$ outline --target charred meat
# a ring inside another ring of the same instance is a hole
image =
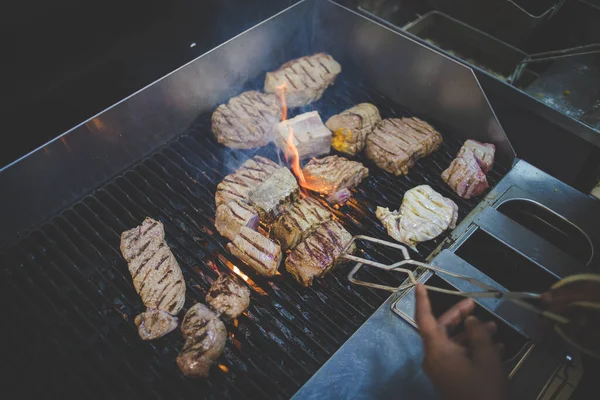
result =
[[[369,172],[367,168],[359,162],[349,160],[343,157],[335,156],[330,156],[319,159],[312,159],[303,169],[303,173],[308,189],[327,195],[326,199],[330,204],[342,203],[346,202],[351,196],[350,190],[358,185],[363,179],[367,177]]]
[[[246,226],[252,229],[256,230],[258,226],[259,222],[258,214],[254,208],[247,204],[238,200],[234,200],[229,203],[220,205],[216,211],[215,225],[218,232],[223,236],[233,241],[242,226]]]
[[[123,256],[128,263],[128,267],[136,290],[146,307],[166,312],[172,315],[177,315],[183,306],[185,299],[185,284],[181,270],[173,254],[164,240],[164,228],[161,222],[146,218],[140,226],[122,233],[120,249]],[[142,322],[145,317],[140,317]]]
[[[170,314],[164,311],[153,309],[148,309],[147,311],[135,317],[135,323],[138,328],[138,335],[144,340],[151,340],[159,338],[169,333],[177,328],[178,322],[177,318]]]
[[[458,207],[453,201],[440,195],[427,185],[421,185],[410,190],[405,193],[400,210],[391,212],[388,208],[377,207],[376,216],[386,228],[389,235],[400,242],[414,248],[417,243],[433,239],[448,229],[453,229],[456,225],[458,214]]]
[[[282,259],[282,254],[280,246],[276,243],[258,232],[246,227],[242,227],[232,243],[227,244],[227,248],[232,254],[240,259],[250,266],[259,274],[265,276],[274,276],[277,272],[278,267]]]
[[[454,191],[458,196],[467,199],[481,194],[487,190],[489,186],[485,173],[481,169],[474,153],[468,148],[462,148],[460,154],[460,156],[453,160],[449,167],[441,174],[442,178]]]
[[[369,103],[362,103],[329,118],[326,123],[327,128],[333,133],[332,146],[336,150],[349,155],[356,155],[362,151],[365,146],[367,137],[381,120],[381,116],[377,107]]]
[[[319,204],[317,200],[307,197],[296,202],[288,209],[277,218],[272,227],[271,236],[280,242],[283,250],[293,249],[315,228],[332,218],[331,213]]]
[[[438,149],[442,143],[442,136],[428,123],[417,118],[393,118],[382,120],[367,138],[366,153],[367,157],[373,161],[381,168],[396,175],[407,174],[409,169],[421,158],[430,154]]]
[[[248,193],[269,177],[276,171],[281,168],[278,164],[264,157],[256,156],[245,162],[233,173],[226,176],[219,184],[215,195],[216,207],[236,200],[248,203]]]
[[[299,192],[296,179],[288,168],[282,167],[276,171],[262,183],[248,193],[248,198],[250,203],[259,213],[262,220],[266,222],[270,222],[284,210],[291,202],[296,200]]]
[[[246,287],[227,275],[221,275],[217,280],[213,282],[209,291],[206,296],[206,302],[222,316],[229,318],[236,318],[246,310],[250,302],[250,290]]]
[[[285,99],[288,107],[298,107],[307,105],[321,98],[326,88],[334,83],[336,77],[341,71],[341,66],[330,55],[323,53],[318,53],[313,55],[303,57],[289,61],[275,71],[266,73],[264,89],[265,93],[277,93],[284,88],[285,94]]]
[[[323,276],[330,270],[340,261],[339,257],[353,237],[336,221],[328,221],[318,227],[308,235],[306,239],[299,244],[289,255],[286,260],[286,270],[295,277],[300,284],[306,287],[311,286],[313,279]],[[353,253],[355,245],[349,250]]]
[[[266,94],[255,91],[248,91],[230,99],[228,103],[218,106],[212,116],[212,129],[219,143],[235,149],[246,149],[264,146],[273,140],[273,126],[282,119],[282,107],[279,97],[274,94]]]
[[[462,147],[457,156],[459,158],[465,157],[465,153],[468,149],[472,151],[477,161],[477,162],[484,174],[487,174],[492,168],[494,163],[495,151],[495,145],[487,143],[483,143],[473,140],[466,140]]]
[[[198,378],[204,378],[208,377],[211,366],[221,355],[225,347],[227,332],[223,323],[214,312],[201,303],[197,303],[189,309],[184,318],[181,327],[183,335],[186,340],[183,348],[177,358],[177,363],[180,370],[186,376]]]
[[[298,153],[300,159],[311,158],[330,153],[332,133],[323,123],[317,111],[312,111],[281,122],[275,126],[275,144],[285,153],[287,150],[288,143],[293,137],[293,142],[297,149]]]

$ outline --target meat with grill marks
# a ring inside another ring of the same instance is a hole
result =
[[[246,310],[250,303],[250,290],[244,285],[238,282],[232,277],[222,274],[218,279],[213,282],[209,291],[206,296],[206,302],[223,317],[232,319],[238,317]]]
[[[326,199],[330,204],[345,203],[351,196],[350,189],[356,187],[362,180],[368,176],[369,171],[364,165],[359,162],[347,160],[346,158],[333,155],[318,159],[313,159],[304,166],[303,170],[303,174],[309,189],[327,195]]]
[[[457,157],[458,158],[464,157],[467,150],[471,150],[476,158],[477,162],[484,174],[487,174],[492,168],[494,163],[495,151],[495,146],[492,144],[479,142],[474,140],[466,140],[458,154]]]
[[[278,240],[283,250],[294,249],[312,230],[328,220],[331,220],[332,216],[330,212],[320,205],[318,201],[310,197],[307,197],[296,202],[282,214],[279,216],[272,226],[271,235],[274,239]]]
[[[219,143],[235,149],[249,149],[264,146],[273,140],[273,126],[282,119],[282,106],[278,95],[261,93],[257,91],[247,91],[235,97],[231,98],[227,104],[220,104],[212,115],[212,129]]]
[[[439,149],[442,143],[442,136],[430,124],[417,118],[392,118],[382,120],[368,137],[365,151],[368,158],[373,161],[381,168],[396,175],[402,175],[407,174],[410,168],[420,159]]]
[[[457,195],[463,198],[468,199],[479,195],[486,191],[489,187],[486,175],[481,169],[476,157],[472,150],[468,148],[463,148],[460,153],[460,156],[453,160],[449,167],[441,175],[442,179],[452,188]]]
[[[147,311],[135,317],[135,323],[138,328],[138,335],[144,340],[151,340],[159,338],[176,329],[177,325],[177,318],[167,312],[155,309],[148,309]]]
[[[265,276],[274,276],[277,272],[278,267],[282,259],[282,254],[280,245],[259,233],[247,227],[242,227],[239,233],[231,243],[227,244],[227,248],[232,254],[240,259],[250,266],[259,274]]]
[[[210,369],[213,364],[222,354],[225,346],[227,334],[226,328],[222,321],[218,318],[217,314],[201,303],[197,303],[190,308],[183,319],[181,328],[183,336],[186,340],[183,348],[177,358],[177,364],[181,372],[186,376],[198,378],[205,378],[209,376]]]
[[[282,167],[276,171],[269,177],[248,193],[249,202],[258,212],[262,221],[266,223],[270,222],[282,212],[289,204],[297,199],[299,192],[298,184],[294,176],[288,168]]]
[[[294,276],[299,283],[306,287],[311,286],[314,279],[323,276],[342,260],[339,257],[352,238],[351,234],[343,228],[339,222],[333,220],[324,223],[311,232],[288,256],[285,263],[287,271]],[[349,252],[354,252],[356,246],[353,244]]]
[[[223,236],[233,241],[242,226],[246,226],[252,229],[257,229],[259,222],[258,214],[254,208],[242,201],[234,200],[228,203],[220,205],[216,211],[215,226],[218,232]]]
[[[266,158],[260,156],[256,156],[244,162],[235,172],[228,175],[218,184],[215,199],[217,207],[235,200],[248,203],[249,201],[248,196],[249,192],[255,188],[269,177],[276,171],[281,168],[278,164]]]
[[[336,150],[349,155],[356,155],[362,151],[365,146],[367,137],[381,120],[381,116],[377,107],[369,103],[362,103],[329,118],[326,123],[327,128],[333,133],[331,146]]]
[[[417,243],[429,240],[438,236],[447,229],[454,229],[458,216],[458,207],[453,201],[442,196],[427,185],[420,185],[406,192],[404,196],[400,210],[391,212],[388,208],[377,207],[376,216],[386,228],[389,235],[400,242],[414,248]]]
[[[289,61],[284,64],[278,69],[272,72],[267,72],[265,82],[264,91],[268,93],[278,93],[283,86],[285,89],[285,98],[288,107],[299,107],[307,105],[321,98],[326,88],[333,84],[337,75],[341,72],[341,65],[335,61],[331,55],[323,53],[318,53],[313,55],[303,57]]]
[[[149,311],[156,310],[166,312],[162,314],[151,314],[139,316],[138,328],[142,327],[139,333],[142,338],[159,337],[171,331],[172,326],[177,323],[176,316],[183,306],[185,299],[185,284],[181,270],[173,254],[164,240],[164,228],[162,223],[147,217],[140,226],[122,233],[120,249],[123,256],[128,263],[128,267],[136,290]],[[153,332],[148,335],[144,332]]]

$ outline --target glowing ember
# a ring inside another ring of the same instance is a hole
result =
[[[226,366],[222,364],[219,364],[218,366],[223,372],[227,373],[229,372],[229,368]]]
[[[233,321],[233,325],[237,328],[239,324],[239,322],[237,318],[236,317]]]
[[[237,266],[233,266],[233,271],[245,281],[247,282],[249,279],[249,277],[242,272],[241,271]]]

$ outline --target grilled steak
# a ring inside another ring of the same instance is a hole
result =
[[[129,271],[133,279],[134,286],[146,307],[166,312],[172,315],[177,315],[183,306],[185,299],[185,284],[181,270],[173,254],[164,240],[164,228],[161,222],[146,218],[140,226],[122,233],[120,249],[125,259],[128,263]],[[140,321],[144,320],[145,316],[141,316]]]
[[[246,227],[242,227],[239,233],[232,243],[227,244],[227,248],[232,254],[240,259],[250,266],[259,274],[265,276],[274,276],[282,259],[282,254],[280,246],[276,243],[258,232]]]
[[[353,237],[336,221],[328,221],[318,227],[308,235],[306,239],[299,244],[288,256],[285,264],[286,270],[294,276],[299,283],[306,287],[311,286],[314,278],[321,277],[335,266],[339,260],[338,258]],[[355,245],[350,251],[354,251]]]
[[[259,156],[255,156],[242,164],[234,173],[227,175],[217,187],[215,198],[217,207],[235,200],[243,202],[248,202],[248,193],[265,180],[281,167],[269,159]]]
[[[248,196],[250,203],[259,213],[262,220],[267,222],[271,221],[285,209],[290,202],[295,201],[298,195],[298,185],[295,177],[288,168],[282,167],[276,171],[256,188],[249,192]]]
[[[138,328],[138,335],[144,340],[151,340],[159,338],[176,329],[178,322],[177,318],[167,312],[153,309],[148,309],[147,311],[135,317],[135,323]]]
[[[303,174],[309,189],[327,195],[326,199],[330,204],[342,203],[346,202],[351,196],[350,189],[356,187],[362,180],[368,176],[369,170],[360,163],[337,156],[330,156],[319,159],[312,159],[303,169]]]
[[[356,155],[362,151],[365,146],[367,136],[372,132],[376,125],[381,121],[381,117],[377,107],[369,103],[362,103],[329,118],[325,125],[333,132],[332,147],[336,150],[349,155]]]
[[[467,148],[461,149],[461,156],[454,159],[448,168],[441,175],[443,180],[461,197],[467,199],[482,194],[489,186],[486,176],[481,169],[473,152]]]
[[[277,70],[266,74],[264,89],[265,93],[277,93],[281,88],[285,88],[285,98],[288,107],[298,107],[307,105],[321,98],[326,88],[334,83],[335,78],[341,71],[341,66],[330,55],[323,53],[318,53],[311,56],[307,56],[292,60],[284,64]]]
[[[308,197],[295,202],[292,206],[279,216],[272,226],[271,235],[273,238],[279,241],[283,250],[293,249],[306,237],[311,230],[332,218],[331,213],[320,205],[315,199]]]
[[[273,126],[282,119],[282,109],[279,97],[274,94],[266,94],[255,91],[247,91],[235,97],[231,98],[227,104],[223,104],[217,107],[212,116],[212,129],[219,143],[232,148],[241,149],[246,149],[264,146],[272,141]]]
[[[400,242],[414,248],[417,243],[433,239],[448,229],[453,229],[456,225],[458,214],[458,207],[453,201],[440,195],[427,185],[421,185],[410,190],[405,193],[400,210],[392,212],[387,208],[377,207],[376,216],[386,228],[389,235]]]
[[[431,125],[417,118],[392,118],[382,120],[367,138],[366,151],[367,157],[372,160],[381,168],[396,175],[407,174],[410,167],[414,165],[417,160],[430,154],[438,149],[442,142],[442,137]]]
[[[188,310],[183,320],[181,330],[186,341],[184,346],[177,358],[177,363],[180,370],[183,374],[190,377],[203,378],[208,377],[211,366],[221,355],[225,347],[227,332],[223,322],[219,320],[216,314],[203,304],[197,303]]]
[[[332,132],[324,125],[317,111],[312,111],[281,122],[275,126],[275,144],[286,154],[289,139],[293,136],[293,141],[298,151],[299,159],[311,158],[330,153]]]
[[[495,145],[487,143],[483,143],[473,140],[466,140],[458,154],[457,157],[460,158],[464,157],[467,149],[470,149],[473,153],[482,171],[486,174],[493,167],[495,152]]]
[[[218,206],[216,211],[215,226],[218,232],[223,236],[233,241],[234,239],[243,225],[255,230],[258,226],[259,222],[259,218],[256,210],[246,203],[236,200]]]
[[[250,290],[246,287],[227,275],[221,275],[217,280],[213,282],[209,291],[206,296],[206,302],[222,316],[229,318],[235,318],[245,311],[249,305],[250,301]]]

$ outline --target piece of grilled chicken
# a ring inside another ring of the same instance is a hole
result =
[[[143,314],[139,316],[138,332],[143,339],[157,338],[164,335],[173,330],[177,323],[176,316],[183,306],[185,299],[185,282],[180,268],[173,254],[164,240],[164,227],[162,223],[147,217],[140,226],[122,233],[120,248],[122,255],[128,263],[128,268],[133,280],[134,287],[149,311],[156,310],[164,312],[159,314],[152,312],[147,315]]]
[[[303,57],[289,61],[284,64],[278,69],[272,72],[266,74],[264,89],[265,93],[279,93],[284,87],[287,106],[291,108],[305,106],[321,98],[326,88],[333,84],[337,75],[341,72],[341,65],[335,61],[331,55],[323,53],[318,53],[313,55]]]
[[[329,118],[326,123],[327,127],[333,134],[331,145],[336,150],[349,155],[356,155],[362,151],[365,146],[367,137],[381,120],[381,116],[377,107],[369,103],[361,103],[355,106]]]
[[[195,303],[188,311],[183,319],[181,329],[183,335],[186,340],[183,348],[180,352],[177,358],[177,364],[181,372],[186,376],[198,378],[205,378],[209,376],[210,369],[213,364],[222,354],[225,346],[227,334],[226,328],[222,321],[218,318],[217,314],[201,303]]]
[[[231,240],[234,240],[242,226],[246,226],[254,230],[256,230],[259,224],[259,217],[257,211],[249,205],[239,200],[234,200],[226,204],[223,204],[217,207],[215,221],[215,226],[218,232],[223,236]]]
[[[352,238],[352,236],[339,222],[331,220],[324,223],[319,226],[306,237],[288,256],[285,263],[287,271],[294,276],[299,283],[306,287],[311,286],[314,279],[323,276],[340,262],[339,257]],[[355,246],[353,245],[349,252],[354,252]]]
[[[233,242],[227,244],[227,248],[232,254],[240,259],[250,266],[259,274],[265,276],[274,276],[277,272],[280,263],[282,259],[282,254],[280,245],[259,233],[247,227],[242,227]]]
[[[246,310],[250,303],[250,289],[237,281],[233,278],[227,275],[221,275],[211,286],[209,291],[206,296],[206,302],[223,317],[230,319],[236,318]]]
[[[271,237],[278,240],[283,250],[294,249],[312,230],[328,220],[331,220],[332,216],[330,212],[322,206],[314,198],[308,197],[296,202],[282,214],[279,216],[272,226],[271,233]]]
[[[327,195],[326,200],[331,204],[345,203],[351,196],[350,189],[356,187],[364,179],[368,176],[369,170],[360,162],[349,160],[343,157],[333,155],[318,159],[313,159],[306,164],[303,169],[303,174],[309,189]]]
[[[427,185],[421,185],[410,190],[405,193],[400,210],[391,212],[388,208],[377,207],[376,216],[386,228],[389,235],[395,239],[413,248],[420,242],[426,241],[435,238],[447,229],[453,229],[456,225],[458,214],[458,207],[453,201],[442,196]]]

